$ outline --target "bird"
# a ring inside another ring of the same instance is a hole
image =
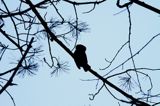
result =
[[[76,44],[76,49],[74,53],[74,58],[76,65],[79,69],[82,67],[86,73],[90,68],[90,66],[88,64],[87,56],[85,52],[86,52],[86,47],[84,45],[80,44],[78,44],[77,46]]]

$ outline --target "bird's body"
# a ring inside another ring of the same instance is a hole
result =
[[[77,44],[76,49],[74,53],[75,62],[78,68],[80,69],[82,66],[85,71],[86,71],[90,69],[90,65],[89,67],[87,57],[85,51],[86,51],[86,47],[82,45],[78,45]]]

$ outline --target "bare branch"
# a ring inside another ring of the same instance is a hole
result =
[[[32,38],[26,50],[21,59],[17,65],[13,73],[8,81],[2,88],[0,91],[0,94],[4,92],[2,91],[5,91],[8,86],[10,86],[11,82],[12,84],[13,79],[21,66],[23,61],[25,58],[27,54],[32,46],[31,45],[34,39],[35,38]]]

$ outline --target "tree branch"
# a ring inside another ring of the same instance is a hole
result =
[[[160,14],[160,10],[154,7],[143,2],[139,0],[129,0],[131,1],[122,5],[120,5],[120,0],[117,0],[117,1],[116,5],[120,8],[121,8],[131,5],[133,3],[137,4],[141,6],[154,12]]]
[[[106,79],[101,76],[96,72],[94,70],[90,69],[89,71],[98,78],[108,85],[114,89],[119,92],[126,97],[131,100],[131,103],[135,104],[137,106],[150,106],[150,105],[142,101],[140,101],[137,99],[136,99],[132,96],[128,94],[113,84]]]
[[[10,16],[10,17],[18,15],[22,15],[27,12],[31,10],[31,8],[28,8],[22,11],[19,11],[14,13],[10,13],[10,15],[6,14],[8,15],[0,15],[0,17],[5,18]],[[45,0],[40,2],[36,4],[35,3],[35,7],[38,7],[46,3],[47,2],[51,1],[49,0]]]
[[[139,0],[130,0],[130,1],[139,5],[145,8],[157,13],[160,14],[160,10],[154,7],[143,2]]]
[[[59,40],[57,38],[54,33],[52,33],[48,26],[47,25],[47,24],[43,19],[38,12],[35,7],[30,0],[26,0],[27,4],[28,3],[32,10],[35,14],[45,29],[48,34],[49,36],[50,34],[49,39],[50,37],[52,42],[54,39],[56,43],[57,42],[69,55],[74,58],[74,56],[72,52]]]
[[[8,86],[10,86],[11,82],[12,84],[13,79],[15,76],[19,68],[20,66],[21,68],[22,63],[26,56],[32,46],[31,45],[34,39],[35,38],[32,38],[24,54],[16,67],[15,70],[8,81],[7,82],[2,88],[0,91],[0,95],[3,91],[5,91]]]

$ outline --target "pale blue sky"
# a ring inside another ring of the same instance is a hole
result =
[[[19,86],[9,87],[8,89],[11,93],[17,105],[18,106],[91,106],[118,106],[118,101],[115,100],[106,90],[102,90],[96,97],[94,101],[90,101],[89,98],[90,96],[88,94],[96,92],[96,82],[87,82],[79,80],[82,79],[96,78],[89,73],[82,72],[84,70],[78,70],[70,56],[55,43],[55,49],[53,49],[56,56],[60,57],[60,60],[69,62],[70,70],[66,73],[62,73],[57,77],[51,77],[50,72],[51,72],[45,64],[40,64],[40,68],[36,75],[32,77],[28,76],[24,78],[16,77],[14,81]],[[104,59],[106,58],[111,60],[116,53],[119,48],[127,41],[128,37],[128,16],[127,11],[122,12],[121,14],[115,15],[114,14],[122,10],[116,6],[116,0],[108,0],[100,5],[97,5],[95,10],[88,14],[83,14],[81,13],[87,11],[93,7],[91,6],[78,6],[78,12],[79,20],[84,21],[89,25],[90,31],[86,33],[82,33],[77,43],[81,43],[87,46],[87,54],[89,63],[93,69],[102,75],[107,72],[114,67],[118,65],[130,56],[129,51],[127,47],[121,52],[111,67],[108,70],[102,71],[98,69],[105,67],[107,64]],[[151,11],[137,5],[133,4],[130,9],[131,13],[132,25],[132,35],[131,43],[133,47],[133,52],[135,52],[141,48],[152,37],[160,32],[160,19],[159,15]],[[160,38],[156,38],[150,45],[135,58],[137,68],[138,67],[145,67],[160,68],[159,63],[160,58],[159,54],[160,54],[159,42]],[[73,6],[68,4],[64,3],[61,9],[66,17],[72,17],[74,16],[72,12]],[[13,105],[10,99],[4,92],[0,97],[0,106],[11,106]],[[160,8],[159,0],[146,0],[146,2],[156,6]],[[158,82],[156,78],[158,78],[160,73],[157,75],[158,72],[154,72],[150,75],[154,76],[153,80]],[[159,90],[160,85],[155,86],[155,93]],[[124,67],[129,67],[130,65],[126,66]],[[123,103],[122,106],[126,106]]]

